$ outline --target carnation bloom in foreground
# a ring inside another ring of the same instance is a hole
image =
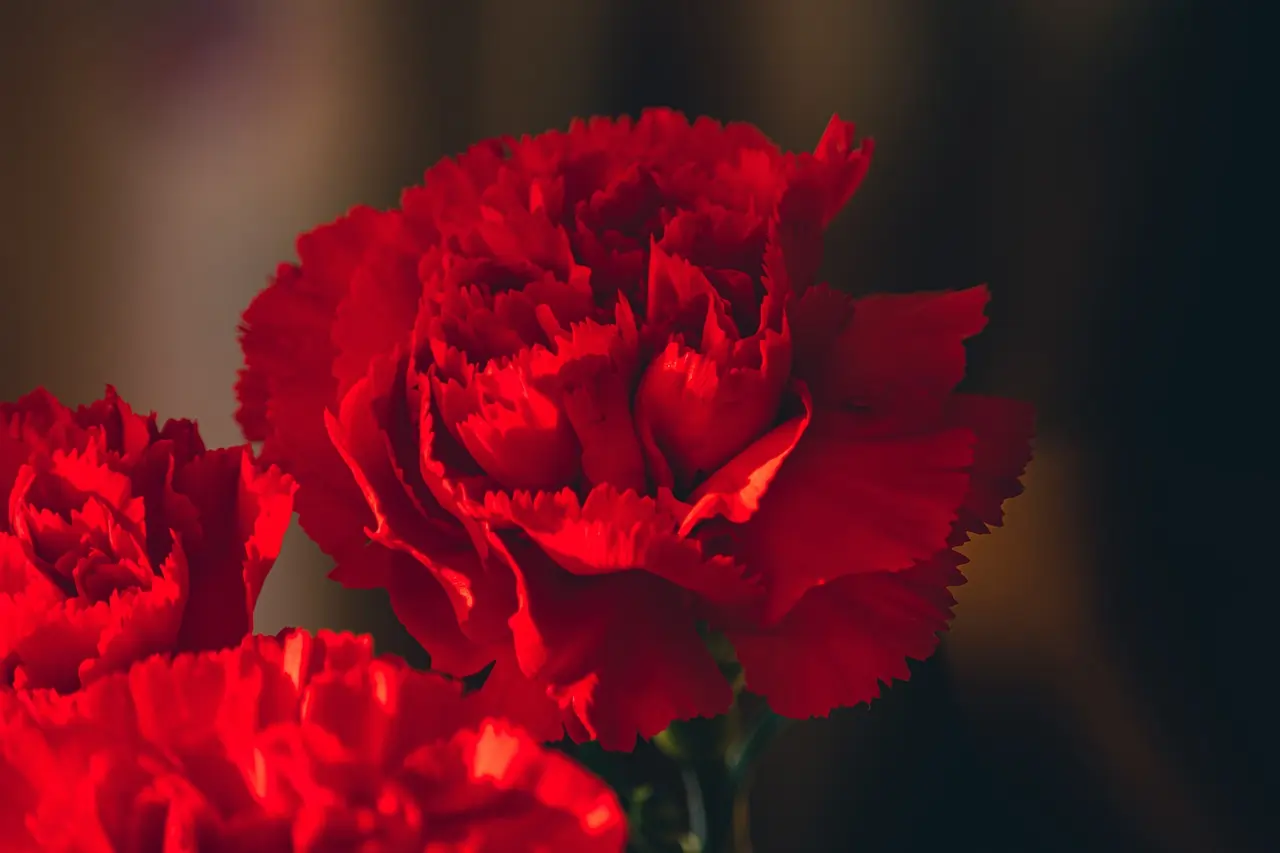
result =
[[[189,849],[208,853],[313,853],[360,850],[388,853],[518,853],[525,850],[618,853],[625,843],[625,821],[616,798],[606,786],[561,753],[548,751],[504,720],[476,716],[484,709],[456,683],[410,669],[395,658],[374,658],[370,638],[321,632],[314,636],[301,631],[247,638],[234,650],[149,659],[67,697],[41,692],[0,694],[0,837],[13,853],[156,853]]]
[[[0,494],[5,502],[0,524],[0,686],[70,691],[152,653],[223,648],[237,644],[251,628],[253,608],[266,575],[275,559],[292,512],[293,482],[277,470],[257,467],[248,446],[208,451],[191,421],[173,420],[158,428],[155,416],[140,417],[109,387],[104,398],[86,407],[70,410],[43,389],[0,407]]]
[[[732,641],[749,687],[784,715],[805,717],[874,698],[881,683],[908,676],[905,660],[930,655],[955,603],[946,588],[964,582],[953,546],[997,523],[1029,457],[1031,410],[1015,402],[952,393],[964,372],[964,340],[984,326],[985,289],[854,299],[816,282],[824,230],[864,176],[872,149],[853,145],[853,126],[833,118],[812,154],[783,154],[757,129],[651,110],[637,121],[597,119],[533,138],[494,140],[435,166],[390,212],[362,208],[299,239],[299,264],[284,265],[244,315],[240,423],[298,482],[302,526],[337,562],[335,577],[349,586],[386,587],[398,615],[445,673],[472,674],[492,665],[484,690],[504,698],[538,733],[598,739],[607,748],[628,748],[677,719],[724,713],[733,694],[704,645],[704,625]]]

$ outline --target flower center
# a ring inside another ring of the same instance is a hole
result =
[[[133,560],[122,558],[95,548],[91,548],[76,563],[70,573],[76,594],[92,604],[108,600],[115,594],[137,589],[149,589],[153,575],[149,568]]]

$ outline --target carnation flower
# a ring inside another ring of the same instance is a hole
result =
[[[72,411],[41,389],[14,403],[0,404],[0,495],[7,501],[0,522],[0,688],[50,688],[69,692],[152,653],[225,648],[239,643],[252,626],[253,608],[266,575],[275,560],[292,513],[293,482],[276,469],[259,468],[247,446],[206,451],[194,422],[173,419],[159,429],[155,416],[141,417],[109,387],[103,400]]]
[[[314,636],[294,630],[276,637],[249,637],[234,650],[151,658],[67,697],[41,691],[0,694],[0,837],[13,853],[157,853],[162,850],[198,850],[211,853],[314,853],[360,850],[394,853],[463,853],[571,850],[586,853],[619,853],[627,834],[620,806],[610,789],[561,753],[546,750],[505,720],[482,717],[483,705],[440,676],[413,671],[396,658],[374,658],[370,638],[322,632]]]
[[[853,299],[816,281],[824,229],[856,189],[870,162],[870,143],[855,147],[853,127],[834,117],[812,154],[783,154],[759,130],[651,110],[636,121],[597,119],[533,138],[492,140],[437,165],[388,212],[360,208],[298,240],[299,263],[284,265],[244,315],[240,423],[269,459],[297,478],[301,525],[337,562],[334,577],[352,587],[386,587],[399,617],[431,655],[434,668],[457,676],[488,672],[484,688],[541,737],[573,736],[624,749],[679,719],[724,713],[733,694],[703,638],[708,627],[731,641],[750,687],[781,713],[802,718],[871,699],[884,681],[907,677],[906,659],[927,657],[952,614],[948,588],[963,581],[954,547],[998,522],[1030,454],[1031,411],[1009,401],[953,393],[964,372],[964,339],[982,330],[987,290]]]

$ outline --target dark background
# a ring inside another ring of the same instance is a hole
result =
[[[972,388],[1033,399],[1042,413],[1036,461],[1002,531],[975,544],[956,624],[941,653],[878,703],[793,727],[763,764],[754,805],[756,851],[1064,850],[1245,851],[1275,849],[1274,807],[1273,603],[1275,485],[1272,350],[1274,158],[1263,123],[1276,98],[1262,61],[1264,24],[1242,3],[1163,0],[961,0],[933,3],[819,0],[367,2],[136,2],[111,5],[16,1],[0,10],[0,387],[6,400],[42,383],[70,402],[94,398],[108,380],[141,407],[199,419],[210,444],[231,443],[236,316],[278,261],[291,258],[293,236],[359,202],[388,205],[436,159],[485,136],[563,127],[573,115],[632,113],[652,104],[758,124],[786,148],[811,148],[832,111],[854,120],[879,143],[870,177],[830,234],[829,280],[855,291],[933,289],[992,283],[992,325],[973,348]],[[296,533],[259,609],[262,629],[298,624],[374,629],[391,649],[402,643],[377,595],[346,595],[323,580],[324,562]]]

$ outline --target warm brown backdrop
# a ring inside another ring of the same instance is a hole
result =
[[[651,103],[757,123],[787,147],[810,147],[834,110],[878,138],[877,163],[850,211],[833,226],[830,278],[859,291],[958,287],[989,280],[995,293],[992,326],[974,350],[975,388],[1033,398],[1043,411],[1037,460],[1004,531],[972,547],[973,571],[945,651],[880,704],[795,728],[765,766],[756,803],[758,851],[931,849],[1261,851],[1269,801],[1263,786],[1271,716],[1253,696],[1274,670],[1261,638],[1260,585],[1277,560],[1249,538],[1268,486],[1257,419],[1244,412],[1262,386],[1243,324],[1261,315],[1256,293],[1275,269],[1263,263],[1247,131],[1261,79],[1244,7],[1148,0],[969,0],[961,4],[823,0],[347,2],[336,0],[136,2],[115,5],[16,1],[0,11],[0,384],[5,399],[43,383],[70,402],[92,398],[108,380],[140,406],[199,419],[210,443],[231,443],[236,316],[301,231],[359,202],[387,205],[434,160],[488,134],[537,132],[581,114],[631,112]],[[295,534],[259,608],[264,629],[295,623],[373,629],[397,644],[378,596],[345,595],[323,579],[323,559]]]

